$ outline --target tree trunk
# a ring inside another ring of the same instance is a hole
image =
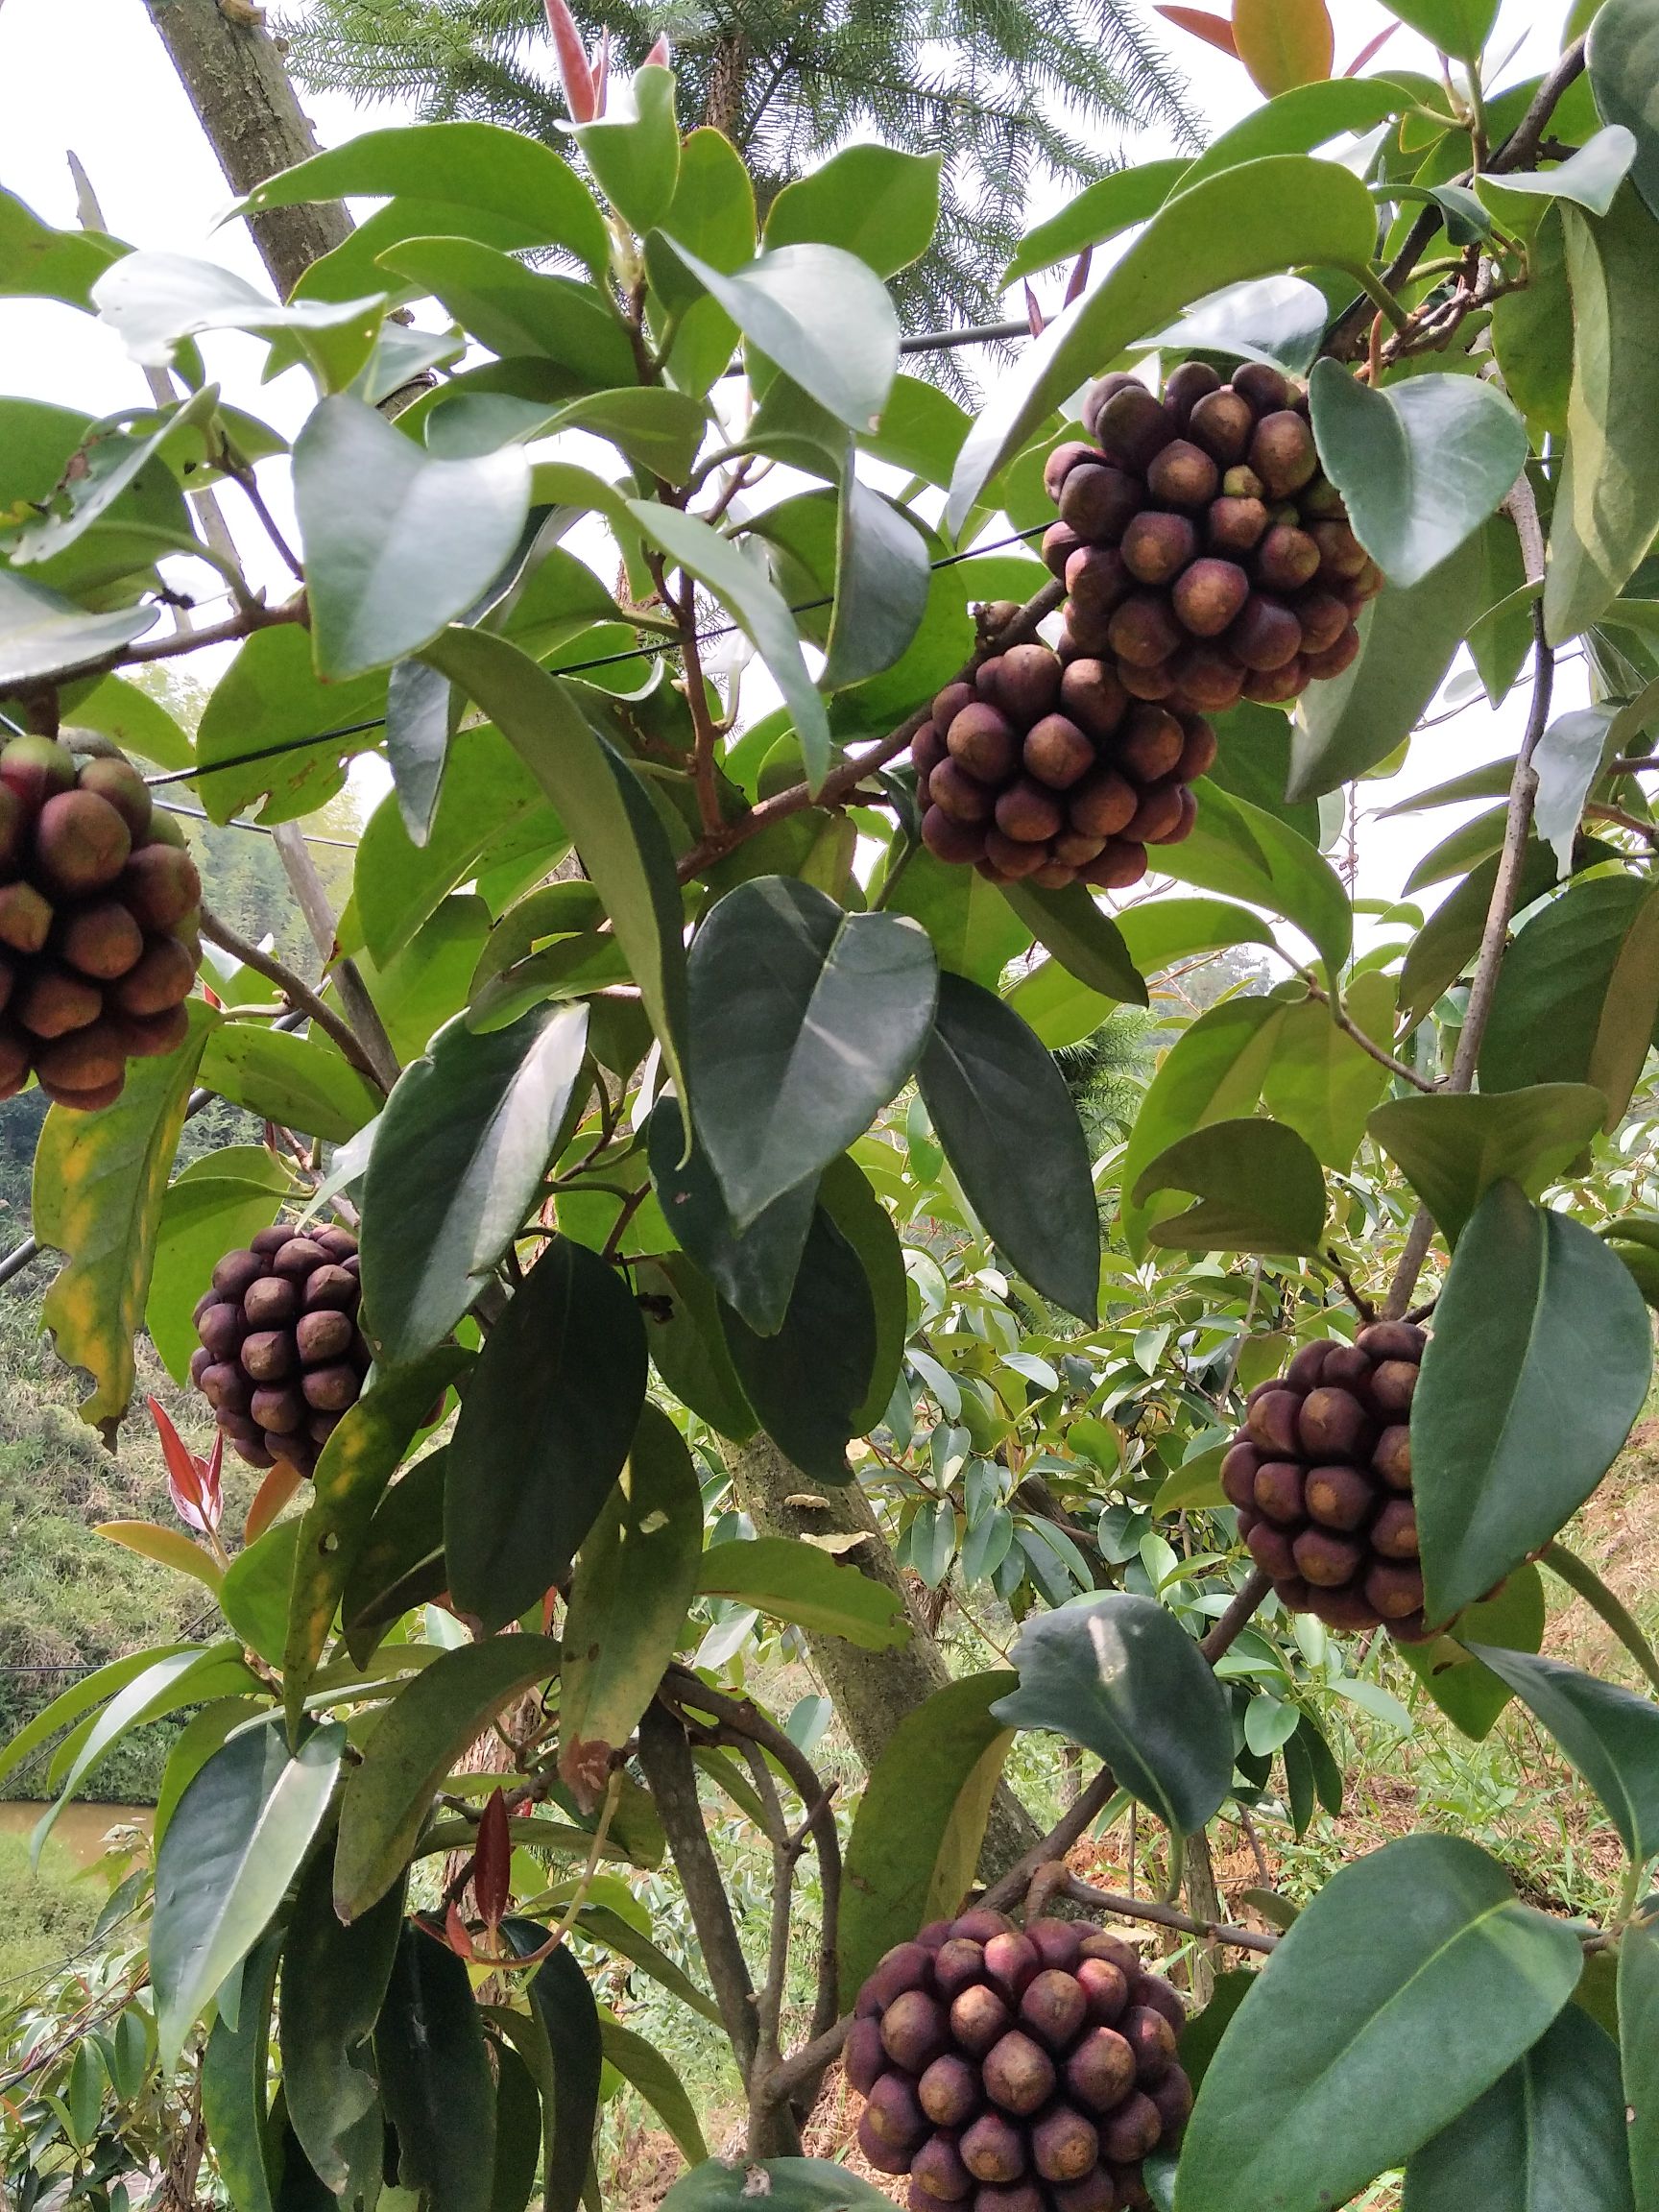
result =
[[[228,182],[239,195],[320,151],[310,124],[302,112],[276,46],[252,9],[229,14],[214,0],[148,0],[151,15]],[[250,219],[251,231],[280,296],[285,299],[309,264],[343,242],[353,227],[343,204],[335,201],[274,210]]]
[[[735,143],[741,126],[748,50],[746,38],[739,32],[721,38],[714,48],[708,90],[703,122]]]
[[[1207,1831],[1200,1830],[1188,1837],[1185,1843],[1184,1890],[1187,1911],[1195,1918],[1218,1922],[1227,1918],[1216,1883]],[[1202,1937],[1190,1957],[1188,1973],[1190,1990],[1195,2006],[1201,2008],[1209,2004],[1214,1989],[1214,1944]]]
[[[854,1537],[862,1540],[850,1551],[852,1562],[902,1599],[914,1631],[903,1648],[872,1653],[832,1635],[806,1634],[813,1664],[866,1770],[872,1770],[899,1722],[951,1678],[942,1650],[913,1601],[862,1487],[855,1481],[818,1494],[763,1432],[745,1445],[725,1447],[725,1456],[740,1502],[761,1534],[794,1538]],[[988,1823],[980,1871],[987,1881],[995,1879],[1038,1840],[1040,1831],[1005,1784],[998,1786]]]

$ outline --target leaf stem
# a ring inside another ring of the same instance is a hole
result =
[[[1407,311],[1383,279],[1364,264],[1348,264],[1348,273],[1353,276],[1371,301],[1396,331],[1403,332],[1408,327],[1410,319]]]
[[[1582,1599],[1608,1627],[1654,1688],[1659,1691],[1659,1658],[1632,1615],[1594,1569],[1568,1549],[1557,1539],[1545,1548],[1541,1561]]]

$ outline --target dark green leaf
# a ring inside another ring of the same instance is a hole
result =
[[[378,1500],[355,1555],[340,1601],[341,1627],[349,1654],[359,1666],[366,1664],[381,1632],[413,1606],[436,1597],[448,1586],[443,1559],[443,1503],[447,1447],[441,1447],[415,1462]]]
[[[813,1544],[792,1539],[775,1537],[729,1541],[712,1546],[700,1561],[697,1587],[700,1594],[733,1601],[816,1633],[839,1636],[866,1650],[899,1648],[909,1640],[910,1627],[902,1598],[886,1584],[859,1571],[855,1556],[840,1560]]]
[[[635,72],[627,94],[613,79],[603,118],[575,128],[574,133],[599,187],[631,228],[643,234],[664,219],[674,199],[680,162],[680,136],[675,112],[675,79],[671,69],[660,63],[650,63]]]
[[[857,1255],[870,1286],[877,1329],[877,1347],[869,1384],[862,1404],[854,1413],[854,1434],[867,1434],[880,1422],[898,1380],[909,1325],[908,1286],[902,1246],[892,1218],[854,1160],[845,1157],[827,1167],[819,1186],[819,1204]]]
[[[844,1453],[869,1398],[878,1349],[877,1316],[872,1284],[858,1254],[822,1207],[815,1211],[784,1317],[775,1334],[758,1335],[731,1307],[722,1307],[722,1318],[729,1353],[744,1395],[762,1425],[786,1455],[811,1479],[833,1484],[853,1479]]]
[[[668,839],[635,773],[588,728],[566,689],[507,642],[477,632],[449,631],[427,657],[462,685],[519,752],[557,808],[603,902],[629,961],[670,1072],[683,1082],[679,1062],[684,1018],[685,969],[681,906]]]
[[[453,1764],[513,1695],[559,1672],[560,1647],[543,1637],[523,1634],[455,1647],[429,1665],[387,1706],[342,1794],[333,1880],[334,1911],[349,1923],[371,1911],[401,1878],[420,1832]]]
[[[1649,0],[1607,0],[1593,12],[1586,59],[1597,109],[1608,123],[1624,125],[1636,137],[1634,183],[1650,209],[1659,216],[1659,23]]]
[[[288,1519],[268,1529],[236,1555],[226,1572],[217,1597],[228,1623],[248,1648],[273,1668],[281,1665],[290,1608],[295,1558],[302,1523],[298,1519]]]
[[[1497,855],[1492,855],[1457,885],[1415,936],[1401,974],[1401,1010],[1407,1019],[1421,1020],[1445,989],[1462,974],[1479,948],[1497,873]],[[1533,838],[1525,849],[1516,910],[1523,910],[1551,890],[1556,878],[1556,861],[1550,850]],[[1616,856],[1612,848],[1595,839],[1580,837],[1574,847],[1574,868],[1581,872]]]
[[[1142,1100],[1120,1165],[1119,1184],[1125,1195],[1121,1216],[1125,1239],[1132,1256],[1140,1258],[1146,1248],[1149,1211],[1136,1208],[1129,1196],[1143,1170],[1165,1149],[1194,1130],[1249,1113],[1259,1099],[1286,1005],[1256,997],[1222,1001],[1200,1016],[1166,1053]]]
[[[623,1465],[635,1431],[647,1380],[646,1347],[639,1311],[621,1273],[588,1248],[561,1236],[548,1244],[493,1329],[472,1375],[449,1449],[445,1497],[445,1548],[455,1603],[493,1631],[540,1600],[565,1573]]]
[[[883,1953],[935,1916],[956,1912],[974,1874],[988,1813],[1015,1731],[993,1717],[994,1704],[1017,1687],[1017,1676],[999,1671],[952,1681],[904,1717],[885,1744],[860,1798],[847,1848],[838,1944],[839,1980],[843,2002],[848,2007]]]
[[[376,744],[387,699],[387,677],[380,670],[345,684],[323,684],[314,668],[309,637],[301,626],[286,624],[259,631],[243,643],[208,699],[196,735],[200,771],[195,786],[210,818],[222,824],[267,792],[275,794],[260,815],[265,823],[284,821],[321,805],[345,784],[344,760]],[[351,732],[310,747],[296,745],[295,740],[339,730]],[[247,754],[271,756],[247,761]]]
[[[679,1431],[657,1407],[646,1404],[639,1410],[639,1423],[620,1477],[581,1548],[571,1581],[563,1639],[566,1654],[560,1698],[560,1773],[590,1814],[603,1798],[611,1765],[619,1756],[674,1655],[697,1587],[703,1530],[702,1496],[696,1470]]]
[[[1269,1113],[1302,1136],[1326,1166],[1346,1173],[1364,1136],[1367,1117],[1388,1088],[1388,1071],[1334,1021],[1330,1008],[1312,998],[1289,1005],[1279,1027],[1273,1058],[1263,1089],[1263,1102]],[[1343,1007],[1353,1024],[1385,1049],[1392,1044],[1396,988],[1391,976],[1373,969],[1349,978]]]
[[[1511,1698],[1510,1687],[1474,1656],[1468,1645],[1497,1645],[1526,1653],[1538,1650],[1547,1619],[1542,1582],[1537,1567],[1529,1562],[1509,1575],[1495,1597],[1468,1607],[1458,1620],[1456,1636],[1446,1634],[1426,1641],[1398,1645],[1399,1654],[1463,1735],[1477,1742],[1483,1741]]]
[[[934,1029],[917,1076],[929,1118],[972,1206],[1011,1265],[1043,1295],[1092,1324],[1098,1307],[1099,1232],[1087,1147],[1071,1097],[1051,1057],[1022,1022],[991,993],[958,975],[942,975]]]
[[[318,1851],[304,1873],[291,1916],[285,1948],[280,2030],[283,2085],[290,2123],[316,2175],[349,2207],[357,2198],[373,2203],[384,2155],[384,2126],[371,2043],[388,1987],[403,1924],[403,1884],[397,1882],[376,1906],[349,1926],[343,1926],[332,1908],[333,1852]]]
[[[1279,2212],[1314,2212],[1346,2201],[1384,2169],[1401,2163],[1444,2128],[1532,2044],[1568,2001],[1578,1976],[1581,1951],[1572,1929],[1520,1905],[1502,1867],[1472,1844],[1454,1838],[1422,1834],[1401,1839],[1340,1870],[1304,1910],[1239,2007],[1211,2063],[1184,2143],[1176,2198],[1178,2212],[1237,2212],[1243,2203],[1272,2203]]]
[[[1613,875],[1571,885],[1520,931],[1504,959],[1479,1060],[1480,1081],[1489,1092],[1506,1092],[1541,1082],[1584,1081],[1600,1091],[1606,1100],[1605,1125],[1611,1129],[1622,1119],[1659,1019],[1659,964],[1653,941],[1658,908],[1645,878]]]
[[[1602,616],[1634,572],[1659,528],[1659,448],[1650,432],[1659,404],[1659,301],[1650,278],[1659,246],[1659,226],[1632,184],[1624,186],[1605,219],[1596,221],[1570,204],[1561,207],[1575,338],[1564,464],[1552,513],[1544,601],[1546,626],[1551,643],[1562,643]]]
[[[915,638],[926,611],[931,574],[926,541],[904,512],[849,471],[841,487],[834,605],[821,682],[829,692],[854,685],[894,665]]]
[[[606,2060],[657,2113],[687,2162],[693,2165],[707,2158],[708,2151],[695,2107],[677,2071],[651,2042],[607,2016],[600,2017],[601,2047]]]
[[[489,2212],[523,2212],[534,2189],[543,2135],[541,2097],[527,2065],[510,2044],[499,2043],[494,2052],[496,2078],[495,2146]]]
[[[856,255],[884,277],[919,259],[933,237],[939,204],[940,156],[906,153],[879,144],[848,145],[816,169],[785,185],[770,205],[763,236],[768,250],[810,241],[837,246]]]
[[[495,2143],[495,2097],[482,2024],[465,1962],[430,1933],[408,1921],[400,1930],[384,2004],[374,2034],[374,2053],[386,2112],[397,2136],[398,2185],[420,2193],[432,2212],[489,2212]]]
[[[796,878],[771,876],[742,884],[716,904],[694,938],[687,973],[692,1118],[738,1230],[746,1229],[772,1203],[818,1172],[859,1136],[913,1071],[935,1010],[937,968],[926,932],[902,915],[845,913],[834,902]]]
[[[1111,173],[1084,188],[1057,214],[1030,228],[1002,276],[1006,284],[1061,261],[1069,260],[1153,216],[1191,164],[1179,157],[1142,162]]]
[[[1197,1251],[1214,1250],[1312,1254],[1319,1250],[1326,1211],[1326,1193],[1319,1161],[1296,1131],[1269,1119],[1255,1118],[1214,1122],[1180,1141],[1158,1156],[1140,1176],[1132,1191],[1135,1204],[1142,1207],[1155,1192],[1191,1191],[1201,1202],[1180,1213],[1157,1218],[1148,1231],[1152,1243]]]
[[[990,479],[1024,445],[1055,406],[1132,341],[1154,332],[1190,303],[1227,284],[1310,264],[1353,269],[1365,263],[1375,248],[1375,213],[1368,192],[1351,172],[1299,156],[1276,156],[1210,178],[1167,202],[1098,285],[1052,324],[999,390],[964,445],[953,481],[947,519],[958,530]]]
[[[403,1365],[440,1343],[465,1312],[531,1210],[581,1070],[589,1009],[579,1002],[535,1013],[485,1037],[474,1037],[459,1019],[438,1033],[426,1056],[403,1071],[376,1131],[362,1203],[364,1327],[378,1359]]]
[[[1659,1925],[1649,1916],[1627,1925],[1619,1945],[1617,1999],[1623,2092],[1627,2110],[1629,2158],[1634,2180],[1637,2212],[1650,2212],[1659,2200]]]
[[[1581,1083],[1548,1083],[1521,1091],[1414,1095],[1386,1102],[1368,1118],[1369,1132],[1400,1166],[1451,1244],[1455,1242],[1483,1196],[1501,1180],[1511,1180],[1533,1197],[1561,1176],[1590,1142],[1602,1122],[1603,1094]]]
[[[203,1767],[185,1791],[157,1854],[150,1960],[163,2063],[173,2064],[198,2013],[267,1928],[324,1817],[340,1767],[346,1731],[332,1722],[308,1736],[296,1755],[291,1755],[278,1726],[268,1724],[232,1739]]]
[[[1483,1645],[1460,1623],[1460,1632],[1474,1653],[1527,1705],[1573,1766],[1597,1793],[1632,1860],[1650,1860],[1659,1846],[1659,1707],[1647,1698],[1543,1655]]]
[[[1555,1534],[1600,1480],[1644,1403],[1653,1358],[1647,1310],[1628,1273],[1603,1241],[1568,1216],[1537,1210],[1513,1182],[1499,1182],[1486,1193],[1463,1232],[1441,1295],[1411,1418],[1414,1482],[1429,1620],[1447,1621]]]
[[[1148,1599],[1115,1592],[1029,1619],[1013,1648],[1021,1685],[993,1708],[994,1716],[1012,1726],[1052,1730],[1096,1754],[1112,1768],[1115,1779],[1180,1837],[1202,1829],[1229,1793],[1234,1761],[1232,1723],[1226,1695],[1193,1641],[1167,1609]]]
[[[781,1326],[797,1275],[815,1203],[816,1179],[810,1176],[771,1203],[741,1235],[734,1229],[723,1195],[705,1153],[696,1147],[685,1158],[684,1124],[678,1100],[669,1095],[658,1101],[647,1131],[650,1166],[659,1205],[680,1243],[726,1302],[758,1334],[771,1334]]]
[[[1107,915],[1083,886],[1075,884],[1061,890],[1046,890],[1022,881],[1003,886],[1003,895],[1033,934],[1073,976],[1102,997],[1119,1002],[1144,1006],[1147,1002],[1146,984],[1130,955],[1120,926]]]
[[[1617,2049],[1610,2037],[1575,2005],[1568,2005],[1534,2046],[1471,2106],[1409,2159],[1403,2195],[1406,2212],[1551,2212],[1568,2202],[1588,2212],[1632,2212],[1630,2166],[1625,2153],[1625,2120]]]
[[[281,1930],[274,1929],[263,1937],[243,1965],[239,1999],[234,2021],[221,2012],[214,2022],[202,2058],[200,2083],[202,2119],[214,2145],[215,2157],[234,2212],[275,2212],[275,2192],[279,2174],[279,2145],[272,2128],[269,2092],[271,2028],[277,1961],[283,1946]]]
[[[941,862],[924,848],[918,848],[893,878],[893,893],[886,902],[887,912],[908,915],[920,922],[930,937],[941,968],[995,990],[1007,964],[1029,947],[1032,934],[999,890],[973,870]]]
[[[381,1105],[381,1094],[346,1061],[333,1043],[274,1029],[267,1023],[249,1021],[215,1023],[201,1057],[201,1081],[248,1112],[334,1143],[344,1142],[373,1119]]]
[[[1477,61],[1498,15],[1497,0],[1390,0],[1390,12],[1440,51],[1462,60]]]
[[[597,2010],[590,1990],[570,1952],[561,1947],[537,1968],[526,1988],[532,2010],[544,2034],[551,2056],[555,2091],[552,2111],[547,2115],[550,2140],[543,2172],[545,2212],[573,2212],[589,2179],[602,2070],[602,2050]],[[517,1950],[529,1951],[545,1940],[546,1931],[526,1920],[507,1920],[502,1929]]]

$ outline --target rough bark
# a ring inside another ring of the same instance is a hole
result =
[[[741,129],[748,53],[748,42],[740,33],[721,38],[714,52],[703,122],[735,142]]]
[[[277,47],[252,10],[228,13],[214,0],[147,0],[150,13],[229,184],[240,194],[319,151],[318,141],[300,106]],[[353,228],[343,204],[334,201],[276,210],[251,218],[250,228],[277,290],[285,300],[309,263],[342,243]]]
[[[807,1635],[813,1665],[864,1767],[871,1770],[900,1721],[951,1678],[943,1652],[912,1599],[862,1488],[855,1482],[823,1492],[816,1491],[763,1432],[742,1446],[727,1446],[725,1455],[740,1502],[760,1533],[793,1538],[854,1537],[861,1540],[851,1553],[854,1563],[902,1599],[911,1620],[914,1634],[901,1651],[869,1652],[832,1635]],[[981,1864],[983,1878],[994,1880],[1038,1840],[1040,1830],[1005,1784],[993,1801]]]
[[[1209,1922],[1225,1921],[1227,1914],[1217,1887],[1207,1831],[1199,1831],[1185,1839],[1184,1893],[1187,1910],[1193,1918]],[[1203,1938],[1191,1953],[1188,1970],[1189,1985],[1195,2007],[1206,2007],[1214,1993],[1215,1944]]]

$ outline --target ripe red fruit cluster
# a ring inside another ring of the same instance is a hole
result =
[[[1049,455],[1045,481],[1061,516],[1044,540],[1045,560],[1069,589],[1061,656],[1106,665],[1131,697],[1198,713],[1221,711],[1240,699],[1287,705],[1313,680],[1340,674],[1359,650],[1354,617],[1383,581],[1349,526],[1342,497],[1321,471],[1303,389],[1264,363],[1247,363],[1224,385],[1214,369],[1190,361],[1172,373],[1160,398],[1132,374],[1113,373],[1091,389],[1082,417],[1098,445],[1066,444]]]
[[[280,1224],[256,1234],[250,1249],[232,1251],[220,1262],[194,1315],[202,1346],[191,1358],[191,1379],[212,1406],[219,1428],[244,1461],[263,1469],[281,1459],[309,1476],[332,1429],[360,1394],[371,1355],[358,1327],[360,1288],[357,1242],[348,1231],[330,1226],[299,1232]]]
[[[1426,1634],[1410,1454],[1409,1411],[1427,1338],[1421,1328],[1387,1320],[1362,1329],[1353,1344],[1332,1340],[1303,1347],[1281,1379],[1261,1384],[1249,1395],[1247,1421],[1223,1460],[1221,1479],[1250,1551],[1287,1606],[1315,1614],[1333,1627],[1360,1630],[1384,1624],[1397,1637],[1412,1641]]]
[[[1124,888],[1145,873],[1147,844],[1175,843],[1190,830],[1197,807],[1188,785],[1210,767],[1216,752],[1214,733],[1201,716],[1129,697],[1108,662],[1081,656],[1067,662],[1047,645],[1030,641],[984,661],[974,682],[956,681],[935,697],[928,721],[911,743],[925,812],[921,831],[930,851],[946,861],[974,863],[995,882],[1028,878],[1042,887],[1060,888],[1077,879],[1100,888]]]
[[[975,1908],[951,1922],[938,1921],[886,1954],[860,1991],[843,2059],[847,2079],[867,2101],[857,2130],[860,2149],[878,2172],[908,2176],[910,2212],[961,2205],[964,2212],[1116,2212],[1148,2204],[1140,2164],[1152,2150],[1177,2142],[1192,2105],[1191,2085],[1177,2060],[1177,2036],[1186,2017],[1181,1999],[1166,1982],[1143,1971],[1133,1948],[1115,1936],[1080,1924],[1042,1918],[1021,1932],[998,1912]]]
[[[94,757],[79,767],[69,751],[50,738],[19,735],[0,750],[0,1100],[22,1091],[32,1070],[48,1097],[60,1106],[89,1110],[108,1106],[121,1094],[129,1058],[167,1053],[182,1043],[188,1025],[184,1008],[201,956],[193,926],[202,892],[197,872],[173,819],[155,810],[142,777],[125,760]]]

